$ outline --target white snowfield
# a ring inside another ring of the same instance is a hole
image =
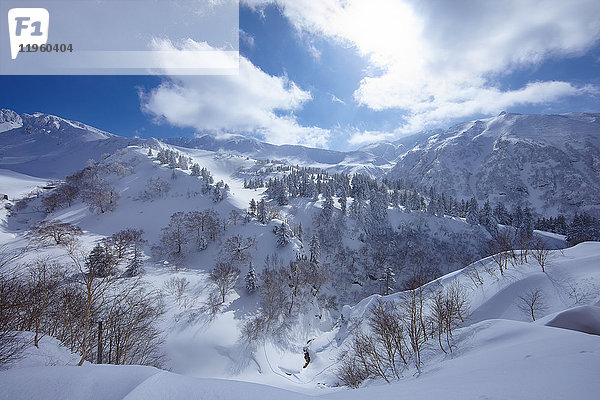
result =
[[[285,390],[252,383],[217,379],[204,379],[188,377],[150,367],[132,366],[89,365],[80,367],[70,366],[14,369],[0,373],[0,399],[92,399],[115,400],[121,399],[134,400],[160,400],[195,399],[202,400],[235,399],[294,400],[306,399],[310,397]]]
[[[33,352],[59,346],[50,340],[43,341],[39,349],[31,349],[27,357],[14,368],[0,373],[0,398],[9,399],[239,399],[298,399],[313,396],[331,399],[472,399],[597,399],[600,388],[598,373],[600,369],[600,290],[600,243],[587,242],[561,252],[557,251],[544,274],[534,260],[526,264],[510,267],[504,276],[495,278],[483,270],[488,258],[430,283],[447,285],[458,279],[466,286],[472,313],[465,327],[456,330],[454,340],[456,347],[451,354],[443,355],[432,343],[424,359],[424,366],[420,374],[409,368],[400,381],[388,385],[372,380],[356,390],[334,387],[334,368],[323,368],[332,362],[349,337],[342,324],[311,342],[310,349],[314,361],[304,371],[301,367],[287,371],[294,380],[283,380],[275,371],[278,365],[273,359],[258,357],[257,363],[270,362],[272,368],[261,368],[262,381],[270,386],[230,380],[191,377],[139,366],[32,366],[64,362],[70,358],[56,350],[54,359],[34,358]],[[528,317],[518,308],[518,295],[532,288],[541,288],[548,310],[535,322],[526,322]],[[368,307],[380,296],[371,296],[355,306],[343,308],[346,320],[364,318]],[[467,270],[481,267],[484,284],[476,288],[468,287]],[[251,380],[254,375],[250,367],[231,379]],[[398,292],[383,299],[394,300],[403,294]],[[294,357],[288,353],[287,357],[292,365]]]

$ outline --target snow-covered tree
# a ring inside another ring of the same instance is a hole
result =
[[[107,248],[99,243],[97,243],[90,253],[86,261],[87,273],[92,276],[97,277],[105,277],[112,275],[116,272],[116,263],[115,259]]]
[[[325,225],[329,223],[332,217],[334,209],[334,205],[333,200],[331,196],[327,196],[324,201],[320,215],[320,223]]]
[[[88,184],[82,195],[83,200],[89,207],[92,212],[104,213],[108,211],[114,211],[117,206],[117,202],[120,197],[119,192],[105,181],[100,179],[96,181]]]
[[[227,295],[234,287],[240,272],[238,268],[229,263],[225,263],[219,262],[215,267],[210,273],[209,278],[217,287],[223,304],[224,303]]]
[[[246,288],[249,294],[251,294],[255,292],[257,288],[257,278],[255,270],[253,266],[252,262],[250,262],[248,271],[246,276],[245,279],[246,284]]]
[[[164,248],[174,255],[182,255],[184,251],[184,245],[188,242],[189,238],[187,234],[185,226],[186,222],[185,214],[182,212],[176,212],[170,216],[170,222],[168,226],[162,229],[163,233],[161,241]]]
[[[344,193],[338,199],[338,203],[340,204],[340,208],[341,214],[345,216],[347,212],[347,198]]]
[[[254,198],[252,198],[249,204],[248,214],[252,215],[256,215],[257,211],[257,204]]]
[[[257,208],[257,210],[256,215],[258,220],[261,224],[265,224],[268,222],[267,219],[266,205],[264,199],[263,199],[258,203]]]
[[[289,229],[285,224],[286,223],[282,223],[280,227],[277,227],[275,232],[277,236],[277,246],[280,247],[284,247],[288,245],[291,239],[291,233]]]
[[[370,207],[368,217],[368,223],[366,227],[365,226],[367,233],[380,235],[386,233],[389,227],[388,212],[388,202],[386,193],[382,190],[374,190],[370,197]]]
[[[476,199],[473,197],[469,202],[467,207],[466,222],[472,225],[476,225],[479,224],[479,207]]]
[[[318,264],[321,252],[321,248],[319,239],[318,239],[317,235],[313,234],[309,245],[310,257],[310,262],[317,264]]]
[[[384,295],[388,295],[391,293],[392,289],[392,285],[396,282],[395,278],[395,274],[391,265],[386,265],[383,269],[383,274],[380,279],[380,281],[382,281],[384,285]]]

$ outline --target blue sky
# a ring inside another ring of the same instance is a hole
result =
[[[600,110],[600,1],[526,1],[484,2],[461,0],[451,2],[371,0],[242,0],[240,7],[240,74],[234,77],[214,76],[183,77],[129,76],[1,76],[1,107],[29,113],[39,111],[77,120],[120,135],[149,137],[190,136],[200,133],[220,135],[235,133],[248,135],[274,143],[296,143],[343,150],[352,149],[376,140],[393,140],[424,129],[446,128],[456,122],[495,115],[502,111],[529,113],[549,113]]]

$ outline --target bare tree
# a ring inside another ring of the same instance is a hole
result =
[[[0,369],[7,367],[13,362],[20,359],[23,351],[29,343],[23,339],[22,335],[17,332],[19,321],[18,317],[26,306],[25,287],[14,270],[9,271],[5,269],[0,270]]]
[[[209,277],[212,282],[216,285],[218,289],[223,303],[224,303],[227,295],[234,287],[240,272],[238,268],[229,263],[218,262],[215,267],[210,273]]]
[[[421,365],[421,356],[422,350],[427,340],[427,334],[424,322],[423,310],[424,300],[424,291],[423,287],[407,292],[407,296],[403,300],[402,305],[403,323],[407,330],[408,339],[414,358],[415,367],[420,371]]]
[[[104,242],[114,256],[119,259],[125,258],[135,245],[139,245],[145,242],[142,236],[144,231],[128,228],[115,233],[105,240]]]
[[[108,211],[114,211],[117,206],[117,202],[120,197],[119,192],[113,187],[103,180],[99,179],[88,184],[82,195],[83,200],[89,207],[92,212],[104,213]]]
[[[242,214],[237,210],[235,209],[231,211],[229,215],[229,220],[233,223],[234,227],[242,218]]]
[[[541,268],[543,272],[545,272],[545,268],[551,260],[552,251],[548,247],[545,241],[541,238],[537,238],[537,239],[533,241],[533,247],[531,251],[533,258],[537,261]]]
[[[390,370],[395,378],[399,379],[401,375],[399,364],[405,365],[408,363],[406,355],[407,352],[405,340],[405,334],[403,326],[401,322],[401,316],[395,303],[378,300],[372,309],[368,320],[368,324],[376,339],[378,345],[382,351],[379,351],[386,357],[387,370]]]
[[[111,279],[109,274],[99,274],[96,268],[100,265],[89,261],[88,254],[80,249],[75,249],[69,255],[79,272],[75,281],[83,290],[85,298],[82,312],[80,318],[81,330],[78,338],[79,350],[81,358],[78,365],[83,365],[92,346],[90,343],[90,325],[92,316],[97,315],[104,304],[106,300],[106,294],[114,281]]]
[[[531,317],[533,322],[536,320],[536,314],[542,313],[547,310],[548,307],[544,299],[543,292],[538,288],[527,291],[524,295],[519,296],[519,300],[518,306],[520,310]]]
[[[281,315],[289,308],[289,297],[286,289],[289,289],[288,283],[288,272],[280,265],[277,256],[272,257],[267,257],[264,268],[259,277],[260,281],[259,291],[261,298],[260,304],[268,327]]]
[[[141,200],[152,200],[165,197],[168,193],[170,187],[169,183],[159,177],[151,178],[147,181],[146,188],[140,195]]]
[[[29,277],[27,291],[27,300],[26,315],[28,316],[29,322],[27,329],[34,331],[34,345],[39,348],[39,340],[44,334],[42,325],[47,308],[55,298],[54,293],[65,276],[64,268],[61,265],[54,263],[47,259],[38,259],[33,264],[28,267]]]
[[[183,254],[184,246],[188,240],[185,228],[185,216],[183,212],[176,212],[170,216],[170,222],[168,226],[162,229],[163,233],[161,242],[163,246],[173,254],[179,255]]]
[[[179,278],[175,277],[171,277],[164,285],[165,289],[167,293],[174,296],[179,304],[180,304],[183,297],[189,285],[189,280],[183,277]]]
[[[59,220],[55,220],[51,221],[45,221],[30,230],[37,240],[44,242],[49,240],[58,245],[67,245],[78,237],[83,234],[82,230],[80,228],[69,223],[63,222]]]
[[[149,291],[137,280],[131,280],[123,283],[107,294],[105,304],[97,318],[104,319],[104,331],[105,342],[108,342],[107,351],[107,362],[113,364],[138,364],[151,365],[159,367],[162,361],[162,355],[159,350],[163,337],[160,331],[156,328],[156,323],[164,312],[164,305],[158,292]]]
[[[221,258],[227,262],[231,262],[235,263],[244,264],[251,260],[250,250],[254,248],[256,244],[255,239],[250,237],[244,238],[240,235],[235,235],[226,239],[221,248]]]
[[[512,236],[509,229],[505,229],[504,233],[497,233],[494,239],[489,244],[489,250],[491,254],[491,257],[498,267],[502,276],[510,261],[516,260],[512,243]]]

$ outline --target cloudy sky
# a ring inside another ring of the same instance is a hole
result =
[[[208,133],[216,135],[239,133],[277,144],[302,144],[342,150],[353,149],[374,141],[391,140],[426,129],[446,128],[456,122],[495,115],[503,111],[529,113],[556,113],[574,111],[600,111],[600,2],[596,0],[514,0],[492,1],[462,0],[444,1],[420,0],[241,0],[239,18],[241,59],[238,76],[150,77],[1,77],[0,83],[4,87],[1,106],[24,112],[42,111],[82,121],[118,134],[165,137]]]

